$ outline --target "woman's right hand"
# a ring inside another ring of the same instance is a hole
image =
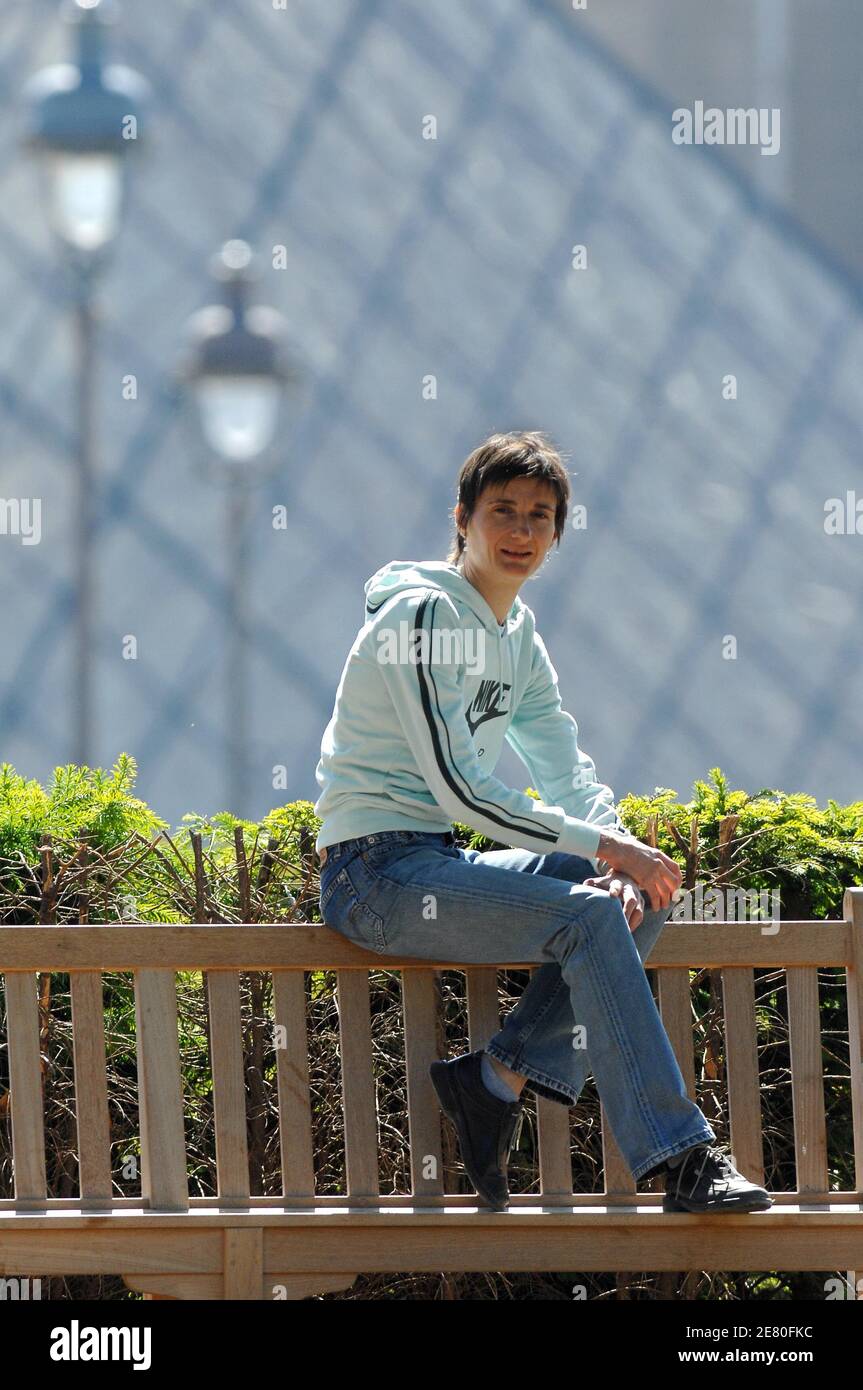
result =
[[[629,875],[649,898],[652,908],[665,908],[670,906],[682,883],[683,873],[676,861],[660,850],[645,844],[634,837],[614,831],[602,831],[595,858],[604,860],[611,867]]]

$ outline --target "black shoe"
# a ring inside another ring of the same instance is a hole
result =
[[[766,1190],[752,1183],[736,1170],[728,1153],[716,1146],[700,1143],[687,1151],[677,1168],[667,1167],[663,1211],[671,1212],[707,1213],[729,1211],[757,1211],[770,1209],[774,1202]]]
[[[430,1065],[430,1075],[443,1110],[456,1129],[465,1169],[478,1194],[495,1210],[506,1210],[509,1200],[506,1170],[518,1123],[520,1133],[525,1104],[520,1096],[515,1102],[504,1102],[489,1091],[481,1077],[481,1051],[475,1051],[448,1062],[436,1061]]]

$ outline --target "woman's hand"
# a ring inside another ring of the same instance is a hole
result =
[[[659,849],[647,845],[632,836],[613,831],[603,830],[600,835],[599,845],[593,858],[602,860],[621,877],[631,880],[647,893],[651,907],[658,909],[670,906],[682,884],[682,872],[676,861]]]
[[[643,919],[644,900],[642,894],[637,884],[629,877],[615,870],[603,876],[596,876],[583,880],[585,885],[606,889],[611,895],[620,897],[625,915],[631,932],[635,931]]]

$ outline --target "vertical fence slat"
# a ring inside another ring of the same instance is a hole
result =
[[[857,1192],[863,1199],[863,886],[846,890],[843,900],[843,916],[849,924],[849,958],[846,970],[846,990],[849,1030],[850,1079],[855,1161],[855,1183]]]
[[[276,1048],[282,1183],[283,1195],[286,1200],[313,1199],[315,1191],[314,1160],[311,1105],[309,1087],[308,1039],[306,1016],[305,974],[302,970],[273,970],[273,992],[275,1025],[284,1035],[284,1045]]]
[[[213,1088],[218,1192],[221,1201],[247,1201],[250,1191],[249,1166],[239,973],[209,970],[206,977],[209,1003],[211,1068]]]
[[[573,1192],[569,1109],[543,1096],[536,1096],[539,1154],[539,1173],[541,1195],[546,1198],[571,1197]]]
[[[5,977],[15,1196],[21,1202],[43,1202],[47,1196],[44,1132],[44,1122],[36,975],[29,972],[8,972]]]
[[[603,1152],[604,1178],[604,1191],[606,1195],[631,1195],[636,1193],[637,1185],[628,1166],[621,1153],[613,1134],[604,1104],[600,1102],[601,1131]]]
[[[153,1208],[183,1211],[189,1207],[179,1055],[176,982],[174,970],[144,968],[135,973],[136,1024],[142,1164],[142,1198]]]
[[[786,967],[791,1063],[797,1185],[798,1192],[826,1192],[829,1188],[827,1163],[821,1032],[818,993],[817,967],[812,966]]]
[[[429,1073],[429,1067],[437,1052],[436,1024],[437,994],[434,970],[410,969],[402,972],[402,995],[408,1102],[412,1188],[414,1195],[442,1194],[444,1190],[440,1107]]]
[[[473,1052],[483,1048],[500,1028],[500,1013],[498,993],[498,972],[496,967],[478,967],[465,970],[468,1012],[469,1049]]]
[[[99,972],[73,970],[69,975],[72,1018],[75,1101],[79,1156],[79,1180],[82,1199],[101,1202],[110,1200],[112,1195],[110,1134],[102,977]]]
[[[370,989],[367,971],[357,969],[337,972],[340,1046],[342,1068],[347,1190],[350,1196],[379,1196],[379,1173],[377,1151],[377,1131],[370,1020]]]
[[[728,967],[721,970],[724,1021],[725,1025],[725,1047],[731,1146],[734,1161],[739,1170],[753,1182],[763,1186],[764,1170],[754,982],[752,968]]]
[[[697,1100],[695,1082],[691,986],[689,970],[677,968],[660,968],[656,970],[659,992],[659,1009],[664,1028],[670,1041],[684,1079],[687,1094],[693,1101]]]

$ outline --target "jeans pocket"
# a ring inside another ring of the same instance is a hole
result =
[[[382,918],[358,899],[353,899],[346,913],[346,919],[356,934],[356,944],[379,953],[386,953],[387,947]]]
[[[322,918],[329,903],[338,888],[350,887],[350,882],[344,868],[332,875],[320,891],[319,902]]]
[[[384,953],[387,949],[382,917],[363,902],[346,868],[336,873],[323,891],[320,898],[321,916],[326,925],[344,935],[355,944],[378,953]]]

